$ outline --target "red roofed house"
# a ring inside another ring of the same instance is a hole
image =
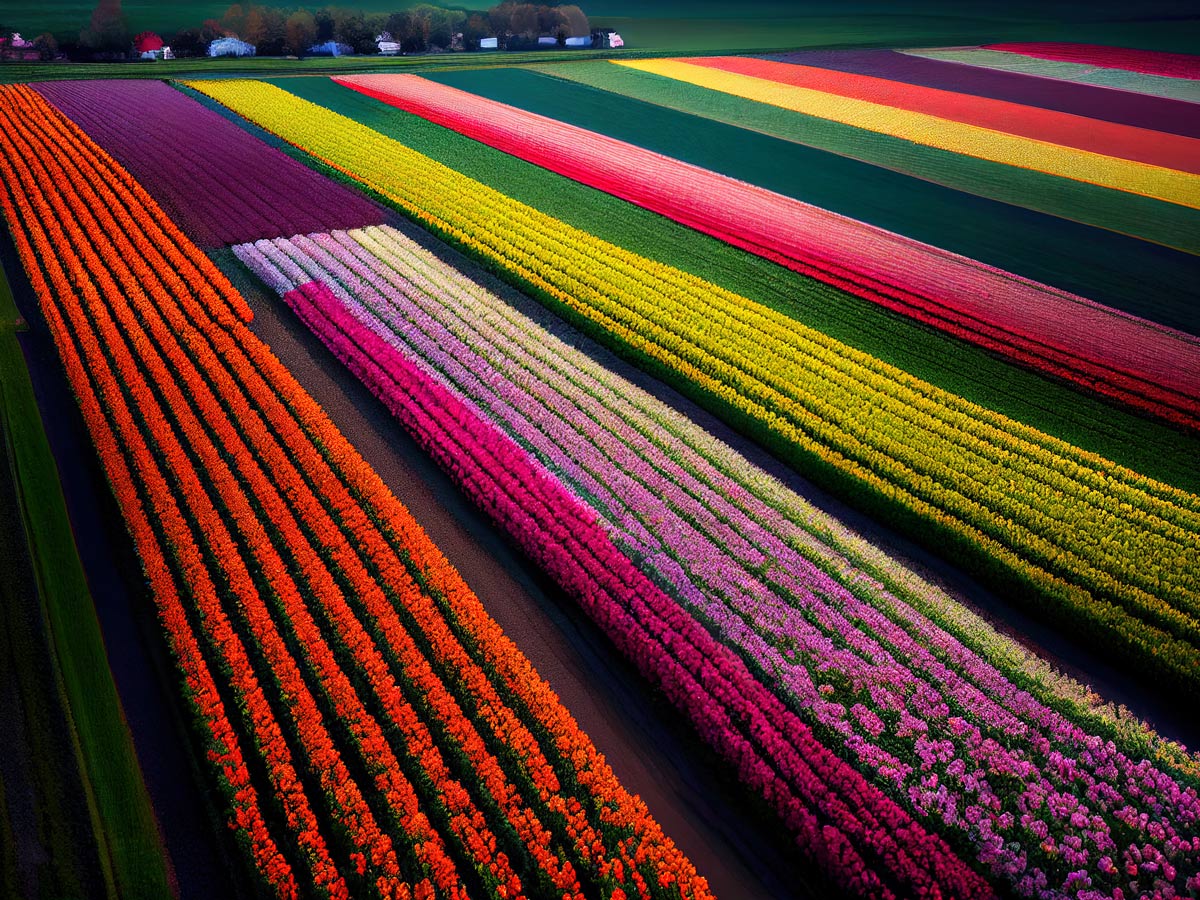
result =
[[[165,47],[162,38],[152,32],[147,31],[139,34],[134,38],[134,50],[144,59],[158,59],[163,58],[168,59],[173,58],[169,47]]]

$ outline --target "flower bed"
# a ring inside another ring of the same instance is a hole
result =
[[[334,80],[519,157],[625,199],[999,353],[1186,426],[1200,429],[1200,340],[834,213],[586,130],[409,75],[342,76]]]
[[[1089,44],[1054,42],[1024,42],[1020,43],[1001,43],[984,45],[985,49],[1045,59],[1078,63],[1106,68],[1116,68],[1134,72],[1195,80],[1200,80],[1200,56],[1189,54],[1145,50]]]
[[[1037,597],[1038,610],[1182,687],[1200,689],[1200,596],[1198,592],[1200,499],[1132,472],[920,381],[745,298],[581,232],[446,168],[359,124],[258,82],[195,82],[204,91],[376,189],[417,221],[475,254],[546,303],[760,439],[784,459],[999,583]]]
[[[419,442],[479,505],[592,616],[619,648],[689,718],[705,740],[780,817],[798,845],[851,895],[866,897],[934,896],[985,897],[992,893],[940,840],[926,833],[889,800],[815,740],[808,729],[749,674],[746,667],[621,556],[589,511],[527,459],[522,450],[354,317],[324,282],[309,282],[283,295],[287,302],[344,363],[378,395]]]
[[[825,69],[800,63],[737,57],[690,58],[689,63],[815,91],[883,105],[1083,151],[1196,174],[1200,171],[1200,140],[1153,129],[1142,128],[949,90],[937,89],[874,76]]]
[[[205,248],[325,228],[350,228],[383,222],[381,210],[360,195],[320,175],[248,133],[180,91],[156,80],[42,82],[33,86],[130,172],[191,239]]]
[[[229,283],[124,170],[35,92],[0,87],[0,201],[140,556],[197,717],[232,826],[272,895],[401,898],[544,895],[583,898],[585,889],[608,896],[710,897],[707,886],[638,800],[625,791],[589,740],[413,520],[279,361],[245,326],[250,310]]]
[[[1064,147],[927,114],[772,81],[759,77],[696,64],[684,59],[656,59],[652,60],[622,61],[617,64],[726,92],[741,97],[827,118],[870,131],[877,131],[933,147],[1170,202],[1193,209],[1200,207],[1200,182],[1196,175],[1069,147]],[[749,66],[787,66],[758,60],[745,60]]]
[[[844,50],[840,51],[799,51],[765,57],[774,60],[854,73],[1053,110],[1093,119],[1200,139],[1200,116],[1190,115],[1191,110],[1180,101],[1110,89],[1099,85],[1050,80],[1016,72],[1010,72],[929,59],[893,50]]]
[[[949,627],[978,647],[983,625],[962,629],[953,604],[890,562],[864,570],[844,557],[853,541],[836,537],[836,522],[819,526],[801,500],[661,403],[564,343],[390,228],[246,244],[236,252],[251,269],[289,299],[345,360],[407,419],[407,401],[395,399],[364,359],[391,359],[440,398],[430,407],[489,422],[525,451],[525,458],[511,450],[491,467],[514,474],[539,465],[592,509],[618,549],[754,670],[763,683],[926,824],[972,850],[986,870],[1027,896],[1063,886],[1078,868],[1094,868],[1146,844],[1166,847],[1164,861],[1179,874],[1200,865],[1189,842],[1200,803],[1196,796],[1196,760],[1121,739],[1122,750],[1105,740],[1110,727],[1062,696],[1061,685],[1034,684],[1045,704],[1016,685],[1028,680],[1014,667],[995,668],[942,628]],[[1148,813],[1142,832],[1126,841],[1127,808]],[[1020,777],[1022,791],[996,791],[1001,780]],[[1147,749],[1163,760],[1160,769],[1141,761]],[[434,431],[424,441],[435,449],[449,444]],[[1150,892],[1154,878],[1147,878],[1137,890]]]

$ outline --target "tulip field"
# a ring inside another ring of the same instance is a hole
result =
[[[178,725],[172,746],[194,763],[195,819],[238,896],[293,898],[559,898],[607,900],[767,897],[1120,900],[1200,897],[1200,438],[1200,56],[1079,43],[605,59],[268,79],[68,80],[0,86],[0,209],[12,250],[1,257],[21,313],[49,350],[30,372],[62,383],[117,541],[127,542],[131,586]],[[118,895],[190,890],[186,862],[147,876],[116,838],[101,868]],[[146,757],[145,715],[129,717],[167,856],[179,853],[174,809]]]

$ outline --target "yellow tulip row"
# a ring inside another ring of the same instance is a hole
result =
[[[470,250],[610,340],[634,350],[672,381],[714,403],[791,460],[930,534],[949,538],[978,564],[1030,587],[1109,629],[1136,629],[1145,654],[1178,658],[1180,668],[1200,677],[1200,499],[1121,467],[928,384],[764,306],[664,264],[639,256],[519,203],[369,128],[269,85],[244,81],[194,82],[191,86],[365,184],[437,232]]]
[[[871,131],[894,136],[927,146],[1153,198],[1193,208],[1200,208],[1200,176],[1191,173],[1064,146],[892,106],[839,95],[671,59],[623,60],[619,65],[736,96]]]

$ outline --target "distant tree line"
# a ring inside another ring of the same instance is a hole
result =
[[[219,19],[213,18],[162,37],[176,57],[203,56],[212,40],[233,36],[254,46],[260,56],[304,55],[314,46],[334,41],[359,54],[377,53],[379,35],[387,35],[404,54],[444,50],[478,50],[482,39],[496,37],[498,48],[519,49],[537,44],[539,38],[551,35],[560,46],[569,38],[590,35],[588,16],[576,4],[555,6],[507,1],[485,10],[448,9],[425,3],[391,13],[366,14],[359,10],[334,6],[316,8],[268,6],[251,3],[231,5]],[[88,21],[81,30],[77,41],[57,41],[47,32],[33,42],[47,59],[60,51],[72,58],[118,59],[130,56],[135,38],[119,0],[99,0]]]

